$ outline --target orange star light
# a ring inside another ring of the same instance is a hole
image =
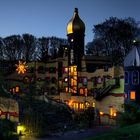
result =
[[[16,71],[19,73],[17,74],[23,74],[28,70],[26,70],[28,66],[27,67],[26,62],[20,61],[20,59],[18,64],[16,64],[17,69],[16,67]]]

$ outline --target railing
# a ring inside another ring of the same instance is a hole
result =
[[[110,90],[114,87],[120,86],[117,84],[117,80],[116,79],[112,79],[107,81],[106,81],[104,86],[102,88],[97,91],[96,92],[94,98],[98,100],[100,100],[109,93]]]

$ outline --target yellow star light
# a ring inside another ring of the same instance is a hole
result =
[[[20,59],[18,64],[16,64],[17,69],[16,67],[16,71],[19,73],[17,74],[23,74],[28,70],[26,70],[28,66],[26,66],[26,62],[20,61]]]

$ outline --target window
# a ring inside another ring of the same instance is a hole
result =
[[[135,100],[135,95],[136,97],[135,92],[136,91],[130,91],[130,98],[131,100]]]
[[[104,71],[107,72],[108,70],[108,66],[104,66]]]
[[[65,92],[68,93],[68,87],[65,87]]]
[[[95,107],[95,102],[93,102],[92,107]]]
[[[139,75],[138,71],[133,71],[132,76],[132,83],[134,84],[138,84],[139,82]]]
[[[27,76],[26,76],[23,78],[23,82],[26,83],[30,83],[31,79]]]
[[[87,86],[87,78],[85,78],[87,77],[83,78],[83,85],[86,86]]]
[[[74,110],[78,110],[78,103],[76,102],[73,103],[73,108]]]
[[[56,73],[56,68],[54,67],[50,67],[49,69],[49,73]]]
[[[41,66],[39,66],[38,69],[38,73],[44,74],[45,72],[45,67]]]
[[[83,88],[80,88],[80,95],[83,95],[84,93]]]
[[[64,69],[64,73],[68,73],[68,67],[65,67]]]
[[[125,75],[125,84],[128,84],[129,82],[129,74],[126,70]]]
[[[79,109],[82,110],[84,109],[84,103],[79,103]]]
[[[97,77],[93,77],[93,86],[97,86]]]
[[[18,86],[15,87],[15,92],[18,93],[20,89],[20,87]]]
[[[98,84],[101,84],[102,82],[102,80],[100,76],[98,78]]]
[[[87,88],[85,88],[85,96],[87,96],[88,92]]]
[[[56,84],[57,81],[55,77],[51,77],[53,78],[51,80],[52,84]]]

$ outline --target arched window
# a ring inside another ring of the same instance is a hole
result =
[[[137,71],[133,71],[132,76],[132,83],[135,84],[139,84],[139,72]]]
[[[125,72],[125,84],[128,84],[129,82],[129,74],[126,70]]]

